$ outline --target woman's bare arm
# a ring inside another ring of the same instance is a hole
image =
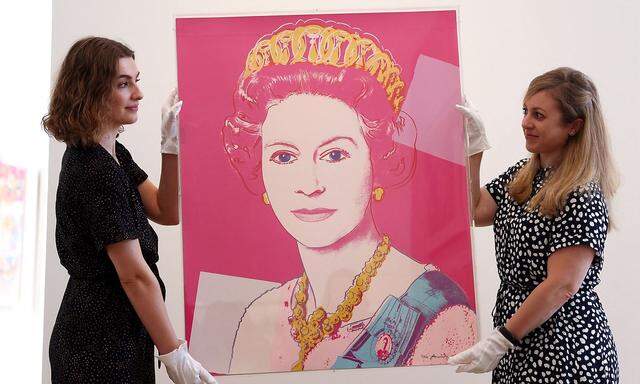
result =
[[[479,178],[480,166],[483,152],[480,152],[469,157],[470,186],[472,198],[472,215],[475,226],[487,226],[493,224],[497,206],[494,200],[486,189],[480,187],[480,182]]]
[[[573,246],[557,250],[548,259],[547,271],[548,277],[532,291],[515,313],[507,322],[505,326],[511,332],[513,336],[520,340],[547,320],[578,291],[594,258],[594,250],[586,246]]]
[[[139,241],[135,240],[125,240],[117,243],[111,244],[106,247],[109,256],[116,269],[121,284],[134,309],[157,348],[160,354],[165,354],[171,352],[179,346],[179,342],[169,319],[157,279],[145,261],[140,248]]]
[[[175,225],[179,224],[178,178],[178,156],[173,154],[162,154],[162,165],[159,189],[148,179],[138,186],[139,190],[147,217],[158,224],[167,225]]]

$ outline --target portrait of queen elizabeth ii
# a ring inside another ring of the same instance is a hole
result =
[[[455,65],[407,50],[442,29],[443,21],[453,21],[452,32],[455,36],[455,12],[417,12],[405,20],[405,44],[398,47],[399,57],[392,50],[404,35],[388,28],[399,14],[337,15],[310,18],[296,17],[244,18],[243,35],[256,31],[242,61],[230,59],[241,43],[210,45],[206,60],[228,71],[239,63],[229,95],[215,89],[216,112],[227,113],[208,127],[221,145],[203,145],[207,136],[195,136],[210,116],[198,89],[208,83],[205,77],[183,89],[196,70],[206,71],[202,62],[191,65],[189,74],[179,78],[185,106],[181,122],[183,233],[187,314],[192,310],[191,350],[210,370],[228,374],[329,369],[391,367],[444,364],[447,358],[473,345],[477,338],[464,162],[459,154],[464,150],[460,125],[449,102],[459,100],[459,82],[451,89],[424,91],[459,75]],[[193,35],[209,20],[212,30],[229,39],[232,34],[223,34],[226,19],[185,19],[182,25],[178,19],[178,50],[193,51]],[[202,155],[219,149],[216,161]],[[422,28],[425,17],[437,27]],[[189,307],[189,293],[198,296]],[[413,62],[408,71],[401,59]],[[179,60],[179,74],[187,72]],[[219,103],[226,96],[232,104]]]

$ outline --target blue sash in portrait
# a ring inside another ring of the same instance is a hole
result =
[[[460,305],[469,306],[466,296],[459,286],[444,274],[438,271],[427,271],[415,280],[400,298],[391,295],[387,297],[366,328],[352,343],[343,355],[338,357],[332,369],[389,367],[406,365],[427,325],[431,323],[441,311],[451,306]]]

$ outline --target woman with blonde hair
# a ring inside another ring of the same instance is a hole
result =
[[[598,285],[603,264],[605,239],[610,226],[607,207],[617,188],[617,177],[612,163],[608,135],[595,85],[585,74],[570,68],[557,68],[533,79],[524,98],[522,127],[530,157],[520,161],[482,188],[479,183],[479,169],[483,151],[488,148],[482,122],[473,108],[468,105],[457,107],[464,113],[470,140],[469,147],[474,221],[479,227],[493,224],[500,285],[493,314],[494,332],[471,348],[449,359],[450,364],[458,364],[458,371],[480,373],[493,370],[493,383],[594,382],[618,383],[619,371],[615,344],[602,306],[594,288]]]

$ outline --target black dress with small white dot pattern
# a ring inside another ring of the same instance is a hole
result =
[[[165,291],[156,266],[158,260],[157,237],[146,216],[137,186],[148,178],[146,173],[139,168],[123,145],[116,143],[116,155],[118,162],[100,145],[84,148],[68,147],[63,157],[56,199],[56,244],[61,263],[67,270],[70,276],[51,337],[49,349],[52,384],[79,383],[155,383],[153,343],[122,288],[116,271],[106,251],[107,245],[130,239],[138,239],[145,260],[158,280],[164,297]]]
[[[522,347],[506,354],[493,372],[493,383],[509,384],[540,383],[619,383],[619,372],[617,354],[611,330],[599,299],[594,289],[600,281],[599,277],[603,263],[603,254],[608,225],[608,212],[600,187],[595,182],[569,194],[564,207],[555,218],[545,217],[536,212],[529,212],[508,194],[507,185],[527,160],[525,159],[510,167],[506,172],[487,184],[486,188],[498,205],[494,221],[495,246],[500,285],[493,314],[494,326],[502,326],[511,317],[537,285],[544,281],[547,276],[547,260],[553,252],[562,248],[584,244],[595,251],[595,256],[579,291],[545,322],[522,340]],[[539,191],[551,171],[547,169],[541,169],[533,180],[533,195]]]

